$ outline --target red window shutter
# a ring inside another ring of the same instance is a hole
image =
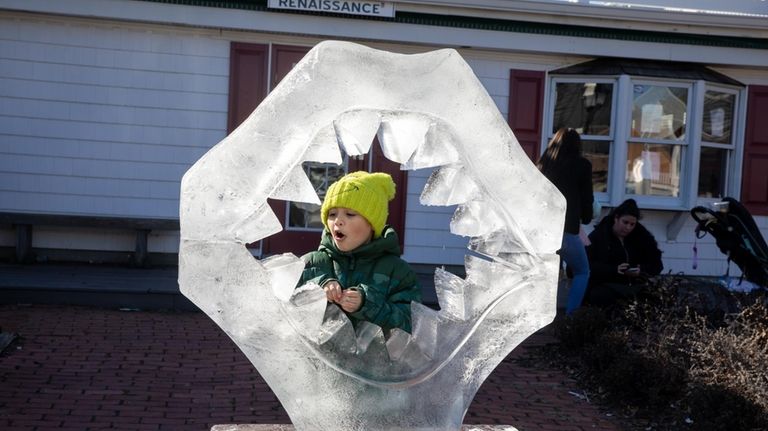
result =
[[[768,215],[768,170],[768,124],[766,117],[768,110],[768,86],[748,86],[748,93],[747,117],[742,183],[741,201],[753,215]]]
[[[267,94],[268,58],[268,46],[243,43],[232,43],[230,49],[230,72],[227,133],[230,133],[246,119],[261,102]]]
[[[509,125],[525,152],[535,162],[538,158],[541,139],[544,97],[544,85],[545,73],[540,71],[518,70],[512,69],[510,73],[509,118]]]

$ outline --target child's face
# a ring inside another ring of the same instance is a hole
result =
[[[350,209],[344,208],[331,208],[328,213],[327,222],[327,227],[337,248],[341,251],[346,252],[353,250],[370,241],[373,235],[373,229],[369,222],[360,214]]]

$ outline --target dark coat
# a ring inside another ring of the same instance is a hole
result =
[[[592,245],[586,247],[590,265],[590,286],[606,283],[613,283],[630,284],[634,278],[617,273],[617,267],[623,263],[629,263],[631,267],[639,265],[642,274],[653,276],[660,274],[663,269],[662,254],[653,235],[638,221],[633,231],[624,239],[623,244],[613,232],[614,217],[610,214],[601,220],[593,232],[588,235]]]
[[[355,288],[360,291],[363,297],[363,304],[358,311],[346,314],[355,325],[358,321],[370,321],[386,330],[397,328],[411,332],[411,301],[421,302],[421,289],[416,275],[407,263],[400,258],[399,242],[396,232],[387,225],[382,236],[349,252],[343,252],[337,249],[328,231],[324,230],[319,249],[303,256],[305,267],[298,285],[301,286],[308,282],[313,282],[321,286],[332,280],[337,280],[343,289]]]
[[[590,162],[582,156],[574,159],[557,163],[544,174],[558,189],[566,197],[567,205],[564,232],[571,234],[579,234],[580,224],[588,224],[592,219],[593,192],[592,179],[592,167]]]

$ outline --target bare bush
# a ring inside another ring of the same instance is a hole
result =
[[[768,302],[765,295],[735,295],[715,283],[683,277],[664,277],[650,287],[635,301],[606,309],[583,308],[569,317],[558,319],[555,324],[555,335],[560,339],[559,360],[599,398],[623,411],[644,429],[747,430],[768,429]]]
[[[710,385],[726,388],[739,394],[768,412],[768,343],[768,312],[764,304],[756,303],[734,316],[727,326],[715,329],[703,329],[692,343],[690,376],[693,380]]]

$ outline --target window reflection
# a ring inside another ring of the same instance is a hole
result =
[[[709,198],[723,198],[725,194],[729,150],[716,148],[702,147],[700,155],[700,165],[698,187],[698,196]]]
[[[680,171],[683,147],[679,145],[653,144],[633,144],[628,147],[626,186],[626,193],[630,194],[679,197]]]
[[[671,140],[684,140],[686,131],[686,118],[688,94],[687,88],[634,84],[631,132],[632,136],[652,139]]]
[[[591,162],[592,166],[592,183],[594,192],[608,192],[609,170],[610,172],[609,158],[611,145],[611,141],[598,141],[582,140],[582,150],[583,156]]]
[[[611,117],[613,84],[588,82],[584,83],[561,83],[556,83],[556,98],[554,110],[553,133],[564,127],[574,129],[583,135],[609,136],[611,132]]]
[[[322,202],[330,185],[346,174],[346,169],[344,165],[325,164],[314,162],[304,162],[303,167],[319,198]],[[299,228],[322,229],[321,210],[320,206],[302,202],[293,202],[289,202],[288,227]]]
[[[736,94],[732,94],[708,90],[705,94],[702,129],[702,140],[706,142],[729,144],[731,143],[731,137]]]

